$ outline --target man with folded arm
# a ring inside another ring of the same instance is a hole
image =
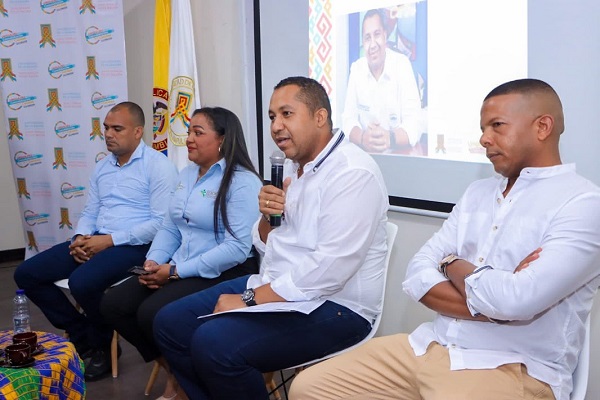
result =
[[[411,297],[438,313],[433,322],[422,324],[410,335],[400,334],[373,339],[355,350],[310,368],[296,377],[291,390],[291,399],[507,399],[547,399],[568,400],[573,386],[572,377],[585,336],[585,326],[600,279],[600,188],[576,174],[574,164],[562,164],[559,152],[559,138],[564,129],[562,105],[557,93],[545,82],[533,79],[522,79],[500,85],[488,94],[481,109],[481,143],[495,169],[501,176],[477,181],[470,185],[441,228],[410,261],[403,289]]]

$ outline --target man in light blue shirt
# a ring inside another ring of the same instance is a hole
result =
[[[86,380],[96,380],[110,371],[110,343],[113,329],[103,321],[99,311],[99,304],[105,290],[111,285],[128,276],[128,269],[133,265],[140,265],[144,262],[146,253],[166,213],[169,200],[177,179],[177,169],[165,156],[149,147],[142,140],[145,120],[142,109],[136,103],[124,102],[112,108],[105,117],[104,125],[106,145],[111,154],[98,162],[90,179],[87,203],[78,222],[76,233],[70,241],[61,243],[23,262],[15,272],[15,282],[41,310],[52,324],[59,329],[65,329],[86,364]],[[69,279],[70,292],[84,312],[79,312],[54,282],[65,278]]]

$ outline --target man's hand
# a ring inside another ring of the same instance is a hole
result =
[[[259,211],[267,217],[271,215],[282,214],[284,210],[285,202],[285,197],[287,188],[291,182],[291,178],[286,178],[283,184],[283,190],[271,185],[266,185],[262,187],[258,196],[259,206]]]
[[[69,247],[70,249],[70,253],[78,263],[82,263],[87,261],[95,255],[107,248],[113,246],[112,236],[109,234],[105,235],[78,235]]]
[[[146,286],[150,289],[158,289],[164,285],[168,282],[169,273],[170,269],[170,264],[164,264],[158,265],[155,261],[151,260],[146,260],[143,266],[145,270],[151,273],[144,275],[140,275],[138,278],[139,283]]]
[[[70,255],[74,258],[77,263],[83,263],[89,260],[90,258],[86,252],[82,247],[84,245],[85,241],[90,235],[77,235],[69,246],[70,251]]]
[[[214,310],[213,313],[228,311],[248,307],[241,298],[241,294],[223,294],[220,295]]]
[[[514,271],[514,273],[516,273],[520,271],[529,267],[530,263],[539,258],[539,254],[542,250],[542,248],[537,248],[537,249],[533,251],[533,252],[526,256],[526,258],[521,261]]]
[[[218,300],[213,313],[221,312],[248,307],[241,298],[241,294],[221,294]],[[283,302],[287,301],[272,290],[270,283],[255,288],[255,297],[254,299],[258,305],[273,302]]]
[[[283,182],[283,189],[280,189],[272,185],[267,185],[262,187],[258,197],[259,206],[259,210],[264,217],[261,219],[258,227],[261,240],[265,243],[270,232],[273,228],[269,224],[268,219],[271,214],[283,214],[285,205],[285,196],[288,188],[291,183],[291,178],[287,177]]]
[[[361,140],[362,142],[361,144],[366,151],[376,153],[380,153],[390,148],[390,139],[389,132],[381,127],[380,123],[370,123],[367,128],[363,131]]]

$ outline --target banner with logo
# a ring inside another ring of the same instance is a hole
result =
[[[0,94],[5,115],[6,138],[12,162],[16,189],[25,233],[27,258],[71,237],[86,201],[90,176],[97,162],[107,154],[103,133],[102,123],[107,112],[112,106],[127,99],[127,88],[122,0],[42,0],[38,1],[0,0]]]
[[[155,29],[155,38],[160,38],[160,43],[155,41],[154,54],[154,84],[153,93],[154,131],[153,148],[165,152],[180,170],[188,164],[186,141],[191,114],[195,109],[200,108],[200,103],[194,39],[190,4],[189,0],[156,0]],[[165,71],[167,53],[169,55],[168,62],[168,75]],[[168,91],[163,90],[168,83]],[[164,76],[169,77],[165,84]],[[169,31],[168,40],[164,39]]]

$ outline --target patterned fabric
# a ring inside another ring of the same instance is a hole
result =
[[[45,332],[37,332],[39,345],[43,346],[43,352],[34,356],[35,364],[28,368],[0,368],[0,398],[8,400],[17,400],[36,399],[61,400],[65,399],[74,400],[85,399],[86,388],[84,378],[84,364],[76,352],[74,346],[66,339],[54,334]],[[12,343],[13,331],[0,331],[0,349]]]

